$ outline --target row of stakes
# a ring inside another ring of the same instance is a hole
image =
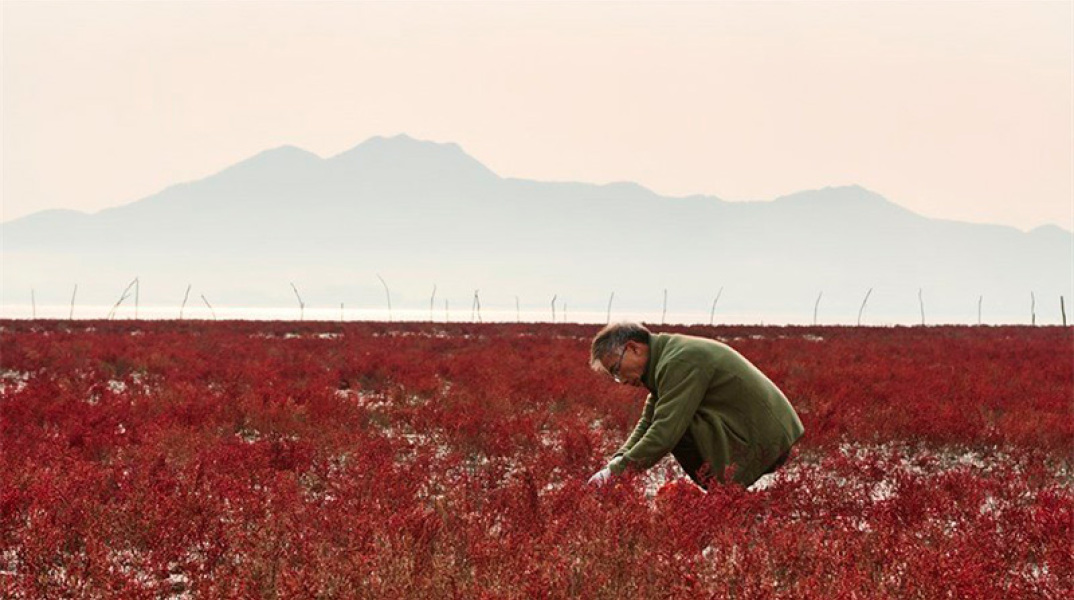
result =
[[[138,319],[138,302],[140,287],[139,277],[135,277],[127,286],[106,317],[112,319],[121,305],[133,294],[134,298],[135,319]],[[471,305],[471,321],[482,322],[479,290],[475,290]],[[386,296],[389,322],[392,321],[392,307],[390,290],[385,280],[377,273],[378,279],[384,288]],[[862,316],[874,288],[869,288],[864,297],[857,316],[857,325],[861,326]],[[300,320],[304,320],[305,303],[294,283],[289,282],[299,304]],[[711,304],[709,326],[713,325],[716,308],[723,291],[722,286]],[[193,285],[188,283],[179,312],[179,320],[183,319],[185,308]],[[922,326],[926,323],[923,290],[919,287],[918,295]],[[664,288],[661,325],[665,324],[667,311],[668,291]],[[1031,291],[1031,324],[1036,326],[1036,303],[1035,294]],[[817,325],[817,315],[824,292],[820,292],[814,305],[813,318],[813,325]],[[75,284],[71,299],[69,319],[73,319],[75,304],[78,288]],[[437,287],[434,283],[429,306],[431,321],[433,316]],[[551,302],[552,323],[557,320],[556,303],[559,295],[553,295]],[[614,290],[610,295],[607,308],[607,322],[611,321],[611,312],[615,295]],[[1066,328],[1065,299],[1061,294],[1060,301],[1062,324]],[[31,288],[32,319],[36,319],[36,302],[35,291]],[[201,299],[216,320],[215,310],[205,295],[201,294]],[[977,307],[978,311],[978,325],[982,324],[982,312],[983,296],[979,296]],[[520,322],[520,298],[515,295],[516,307],[516,317]],[[445,320],[449,320],[449,302],[445,298],[444,305]],[[340,303],[340,320],[343,320],[344,303]],[[567,305],[563,302],[562,307],[563,318],[565,321]]]

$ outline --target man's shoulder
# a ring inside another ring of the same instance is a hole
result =
[[[712,339],[682,334],[662,334],[666,337],[660,359],[660,363],[685,362],[691,362],[701,367],[717,358],[729,348],[725,345]]]
[[[666,338],[665,348],[666,352],[677,354],[685,354],[689,355],[699,353],[703,354],[721,351],[728,348],[726,345],[713,339],[683,334],[664,334]]]

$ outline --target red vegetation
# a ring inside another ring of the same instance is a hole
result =
[[[702,494],[668,461],[652,472],[594,491],[583,484],[625,437],[638,414],[642,395],[596,376],[586,365],[591,326],[355,323],[0,322],[0,597],[249,598],[359,597],[572,598],[674,597],[793,598],[1070,598],[1074,592],[1074,417],[1074,339],[1069,328],[897,328],[893,329],[738,327],[677,329],[726,340],[762,368],[791,397],[808,431],[790,465],[752,490],[721,486]]]

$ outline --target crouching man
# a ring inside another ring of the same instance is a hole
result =
[[[650,392],[639,420],[628,440],[618,450],[609,464],[588,481],[599,486],[627,469],[645,470],[670,452],[696,484],[706,488],[709,478],[749,486],[766,473],[773,472],[786,462],[791,448],[804,433],[803,425],[784,393],[756,367],[731,347],[713,340],[678,334],[654,334],[637,323],[618,323],[607,326],[593,338],[590,357],[592,369],[610,374],[617,383],[646,388]]]

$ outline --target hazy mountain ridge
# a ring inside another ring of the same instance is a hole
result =
[[[201,180],[174,185],[140,201],[90,214],[73,211],[44,211],[0,225],[5,262],[4,303],[19,289],[78,280],[114,287],[123,273],[152,272],[172,286],[189,279],[210,280],[237,304],[266,296],[289,302],[279,280],[298,276],[309,290],[339,290],[341,279],[367,279],[371,271],[388,271],[417,290],[434,281],[454,280],[463,287],[524,290],[532,294],[559,291],[588,304],[616,289],[628,299],[668,287],[696,306],[720,287],[731,286],[740,305],[766,310],[800,309],[803,295],[857,296],[873,285],[899,291],[929,287],[933,295],[960,296],[952,305],[964,306],[966,296],[1010,297],[1012,303],[1035,289],[1046,295],[1070,293],[1073,235],[1051,224],[1026,233],[1010,227],[927,219],[857,185],[802,191],[767,202],[727,202],[711,196],[664,197],[636,183],[543,182],[498,176],[457,146],[398,137],[371,139],[328,159],[291,145],[267,150]]]

